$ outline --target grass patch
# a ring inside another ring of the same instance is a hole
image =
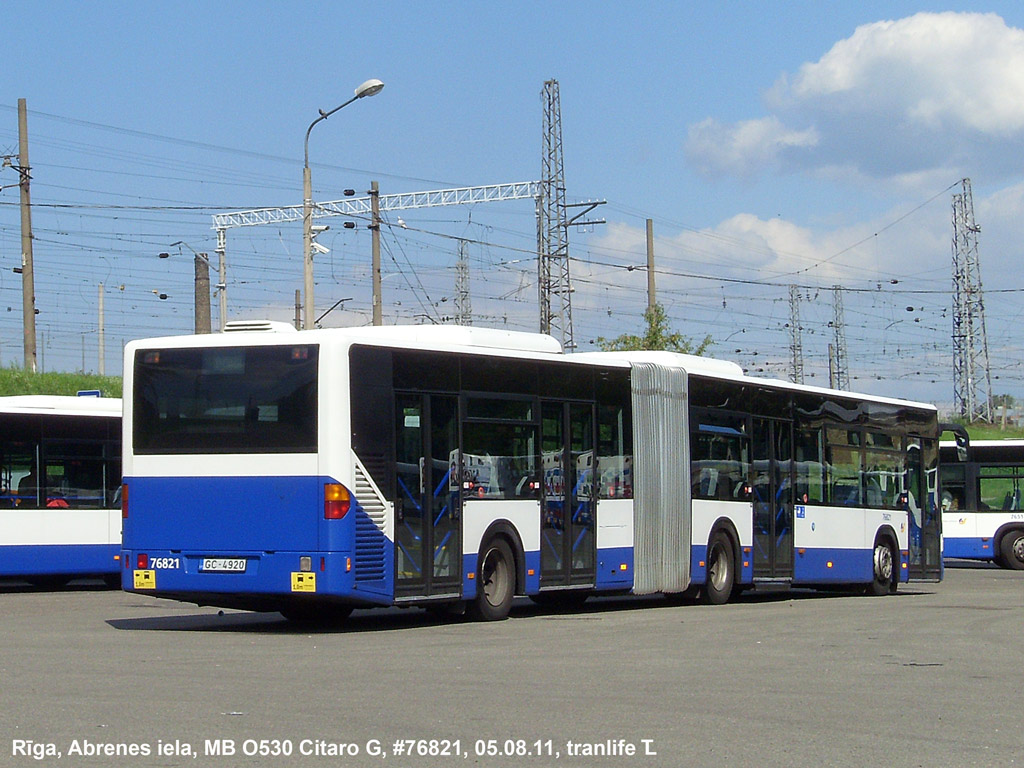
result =
[[[967,426],[968,432],[972,440],[980,440],[1019,439],[1024,438],[1024,428],[1018,426],[1008,425],[1004,431],[998,424],[975,423]]]
[[[122,381],[120,377],[70,373],[32,373],[20,368],[0,368],[0,396],[24,395],[31,394],[62,395],[74,396],[81,390],[98,390],[106,397],[122,397]]]

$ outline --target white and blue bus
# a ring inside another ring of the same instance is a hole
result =
[[[748,377],[733,363],[669,353],[565,353],[549,336],[473,328],[406,326],[297,332],[271,323],[233,325],[223,334],[134,341],[125,349],[124,589],[208,605],[281,612],[290,618],[343,617],[354,608],[400,605],[449,610],[463,605],[479,619],[503,619],[515,595],[570,605],[594,594],[698,593],[715,604],[755,585],[857,586],[879,595],[892,592],[912,575],[941,578],[941,535],[937,501],[938,426],[935,407]]]
[[[41,585],[56,586],[78,577],[103,577],[119,584],[121,537],[121,400],[116,398],[27,395],[0,398],[0,577],[23,579]]]
[[[940,444],[944,557],[991,561],[1007,569],[1024,570],[1024,503],[1021,496],[1024,483],[1024,440],[970,440],[963,457],[963,446],[944,441]]]

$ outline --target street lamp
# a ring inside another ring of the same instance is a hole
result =
[[[304,263],[304,288],[303,329],[314,329],[313,269],[312,252],[313,252],[311,176],[308,158],[308,146],[310,133],[315,125],[356,100],[379,93],[385,85],[379,79],[369,79],[357,87],[352,98],[330,111],[319,110],[319,116],[310,124],[305,136],[304,151],[303,192],[303,241]]]

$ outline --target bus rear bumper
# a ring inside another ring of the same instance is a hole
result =
[[[135,593],[225,607],[266,606],[254,610],[277,610],[272,606],[286,604],[298,599],[364,605],[391,604],[391,599],[361,589],[356,579],[354,558],[347,552],[321,553],[283,552],[194,552],[149,549],[122,551],[123,568],[121,573],[122,589]]]

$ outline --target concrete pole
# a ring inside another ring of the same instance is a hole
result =
[[[379,186],[377,181],[372,181],[370,190],[372,219],[371,227],[372,235],[372,325],[377,326],[382,326],[382,297],[380,253],[380,224],[379,201]]]
[[[312,251],[312,210],[311,187],[311,174],[307,159],[303,174],[303,238],[304,282],[303,329],[312,330],[314,326],[314,285]]]
[[[101,281],[99,285],[98,302],[98,375],[105,376],[105,339],[104,316],[104,285]]]
[[[225,253],[222,249],[219,254],[219,280],[218,284],[219,304],[219,318],[220,332],[224,331],[228,318],[226,287],[226,258]]]
[[[209,264],[207,254],[201,253],[194,257],[195,282],[194,289],[194,330],[196,334],[207,334],[212,333]]]
[[[36,356],[36,335],[33,254],[33,237],[31,223],[30,190],[30,169],[28,153],[27,120],[26,99],[18,99],[20,197],[21,213],[21,227],[23,302],[24,368],[34,373],[37,369]]]
[[[655,283],[654,256],[654,246],[653,223],[653,219],[646,219],[646,226],[647,250],[647,270],[648,292],[648,311],[652,310],[656,304]]]

